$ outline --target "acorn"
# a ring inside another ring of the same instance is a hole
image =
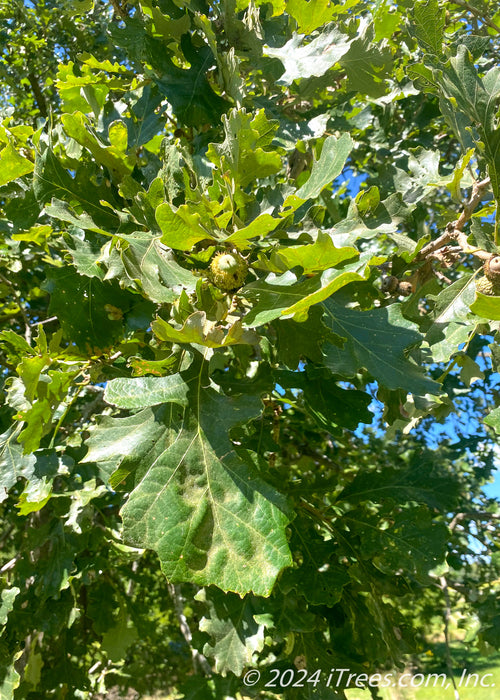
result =
[[[410,281],[400,281],[398,287],[398,293],[403,296],[410,296],[413,292],[413,287]]]
[[[386,276],[382,278],[381,284],[381,288],[382,292],[393,293],[397,291],[399,284],[399,279],[393,275],[389,275],[391,276]]]
[[[219,253],[214,256],[211,262],[209,270],[209,277],[213,284],[220,289],[228,292],[236,290],[243,285],[248,271],[248,265],[242,256],[237,253]]]
[[[489,259],[485,261],[484,266],[484,271],[486,276],[490,281],[500,283],[500,255],[492,255]]]
[[[475,284],[476,288],[476,292],[489,296],[500,296],[500,282],[493,280],[486,276],[484,276],[478,279],[477,279]]]

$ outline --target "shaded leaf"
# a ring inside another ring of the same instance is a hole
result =
[[[224,594],[216,590],[206,591],[206,599],[209,609],[209,614],[203,617],[200,622],[199,629],[210,636],[211,640],[204,645],[203,652],[205,656],[215,659],[215,671],[225,676],[228,672],[239,676],[247,665],[251,665],[255,655],[264,648],[264,626],[255,622],[254,615],[255,610],[252,604],[252,599],[248,596],[243,599],[233,594]]]
[[[344,308],[331,299],[325,303],[326,314],[324,318],[326,325],[336,334],[346,339],[343,350],[328,343],[323,350],[326,356],[324,363],[333,373],[345,376],[354,376],[360,368],[366,368],[379,383],[390,389],[400,388],[416,394],[439,393],[439,384],[425,376],[419,367],[405,357],[405,350],[423,339],[416,329],[416,325],[402,317],[400,304],[393,304],[387,308],[379,308],[368,311],[360,311]]]
[[[98,350],[111,346],[123,333],[123,320],[116,320],[116,314],[111,318],[106,306],[110,305],[126,312],[130,305],[130,297],[113,282],[102,282],[98,279],[79,275],[72,266],[64,268],[54,268],[50,270],[44,286],[51,295],[49,313],[58,318],[66,338],[82,349]]]

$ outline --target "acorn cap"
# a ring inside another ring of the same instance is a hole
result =
[[[244,259],[237,253],[219,253],[214,256],[211,262],[209,270],[209,277],[213,284],[223,291],[232,291],[242,286],[245,280],[248,270],[248,266]]]
[[[484,276],[476,280],[475,287],[476,285],[476,291],[482,294],[490,296],[500,296],[500,283],[492,280],[486,276]]]
[[[484,269],[486,277],[490,280],[500,282],[500,255],[492,255],[484,264]]]

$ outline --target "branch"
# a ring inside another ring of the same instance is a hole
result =
[[[500,520],[500,514],[493,513],[486,511],[481,511],[477,512],[460,512],[455,515],[451,521],[449,526],[452,531],[459,522],[465,519],[476,520]]]
[[[453,4],[457,5],[461,7],[474,15],[485,25],[491,28],[500,33],[500,28],[491,20],[487,17],[482,15],[481,11],[474,7],[464,0],[453,0]]]
[[[30,83],[32,89],[36,104],[38,108],[41,115],[45,118],[48,116],[47,104],[45,98],[34,73],[30,72],[28,75],[28,79]]]
[[[447,224],[445,232],[439,237],[422,248],[418,256],[419,260],[425,258],[445,247],[449,242],[456,242],[463,252],[473,255],[483,260],[487,260],[491,257],[491,253],[479,248],[471,247],[467,241],[467,235],[463,231],[464,226],[470,219],[473,213],[483,198],[485,190],[490,186],[490,178],[488,177],[483,180],[474,182],[470,199],[464,205],[458,220]]]
[[[126,10],[127,0],[122,0],[121,3],[120,0],[110,0],[112,6],[117,15],[119,15],[122,19],[130,17],[129,16]]]

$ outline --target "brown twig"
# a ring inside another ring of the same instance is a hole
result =
[[[482,23],[500,33],[500,28],[491,20],[487,17],[482,15],[481,11],[474,7],[464,0],[452,0],[454,4],[459,6],[476,16]]]
[[[486,190],[490,184],[490,178],[488,177],[481,181],[476,181],[473,186],[470,199],[464,204],[463,209],[459,217],[456,221],[448,223],[444,233],[436,239],[427,244],[420,252],[418,258],[423,259],[433,254],[446,246],[451,242],[456,242],[461,249],[466,253],[471,254],[483,260],[487,260],[491,257],[491,253],[482,249],[470,246],[467,241],[467,234],[464,233],[463,229],[482,199]]]

